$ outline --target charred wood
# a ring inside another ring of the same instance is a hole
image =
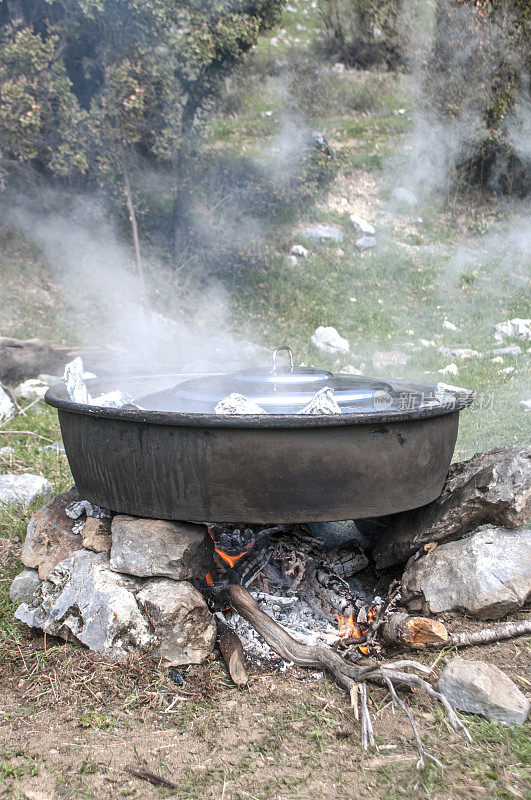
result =
[[[414,722],[403,701],[399,700],[396,694],[395,686],[400,685],[423,690],[431,698],[443,706],[454,732],[462,732],[468,741],[472,741],[467,729],[457,716],[444,696],[417,674],[410,674],[404,670],[411,669],[421,673],[430,674],[431,670],[415,661],[403,660],[392,663],[372,663],[367,666],[358,666],[349,663],[333,650],[315,645],[306,645],[296,641],[280,626],[260,609],[258,605],[246,589],[242,586],[232,585],[229,589],[232,605],[257,631],[272,649],[286,661],[291,661],[299,666],[313,669],[318,668],[326,670],[347,693],[352,699],[356,691],[355,684],[360,684],[359,691],[361,702],[362,724],[362,740],[365,747],[373,742],[372,725],[368,711],[364,686],[368,681],[392,689],[392,698],[405,712],[412,726],[419,751],[419,766],[423,766],[425,758],[436,759],[428,753],[422,745]]]
[[[248,677],[245,664],[245,657],[243,647],[239,637],[235,631],[233,630],[221,619],[219,614],[215,614],[217,630],[217,639],[219,648],[232,680],[238,686],[245,686],[248,682]]]

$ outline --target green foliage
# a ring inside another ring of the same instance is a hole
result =
[[[531,52],[528,47],[531,30],[531,5],[525,0],[439,0],[437,7],[434,45],[426,83],[427,93],[435,114],[453,128],[461,141],[455,164],[457,177],[463,185],[475,184],[492,187],[504,194],[526,195],[529,184],[529,164],[517,154],[513,139],[515,116],[523,99],[529,100],[529,81],[531,74]]]
[[[385,63],[395,68],[402,59],[401,46],[403,18],[403,0],[319,0],[319,8],[324,25],[327,49],[339,55],[341,61],[347,65],[365,68],[376,64]]]
[[[217,95],[229,70],[243,61],[262,30],[278,21],[282,0],[59,0],[29,0],[22,4],[14,0],[0,2],[0,149],[5,161],[31,162],[45,172],[65,177],[84,175],[90,180],[107,182],[122,171],[124,161],[133,157],[176,164],[181,156],[184,140],[192,136],[202,113]]]

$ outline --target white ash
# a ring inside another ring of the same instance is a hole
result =
[[[263,592],[250,591],[251,595],[259,604],[261,609],[279,624],[294,638],[301,643],[309,645],[330,645],[338,639],[338,631],[333,628],[329,622],[316,616],[309,605],[304,600],[295,597],[283,598]],[[286,663],[265,642],[251,625],[237,613],[228,617],[222,616],[226,623],[233,628],[240,638],[246,655],[259,666],[281,665]]]
[[[85,525],[85,520],[77,520],[72,527],[72,533],[77,535],[81,534]]]
[[[5,446],[0,448],[0,456],[3,457],[9,457],[15,454],[15,449],[9,446]]]
[[[242,394],[232,393],[217,403],[214,410],[216,414],[230,414],[235,415],[239,414],[246,415],[265,414],[265,410]]]
[[[77,519],[85,513],[87,517],[94,517],[99,519],[110,518],[113,516],[111,511],[102,508],[86,500],[81,500],[70,504],[65,510],[66,515],[71,519]]]
[[[302,415],[341,415],[341,409],[337,403],[334,396],[334,392],[330,387],[325,387],[317,392],[306,406],[305,406],[296,413]]]

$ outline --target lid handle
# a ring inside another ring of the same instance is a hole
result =
[[[288,355],[290,371],[293,371],[294,363],[293,358],[293,354],[291,348],[287,346],[279,346],[274,349],[272,354],[273,366],[273,373],[277,373],[277,357],[278,353],[282,351],[286,351]]]

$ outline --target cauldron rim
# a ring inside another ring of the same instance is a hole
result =
[[[454,402],[420,408],[393,410],[379,410],[329,415],[268,414],[252,415],[225,415],[213,413],[153,411],[136,409],[112,408],[76,403],[70,400],[65,385],[59,382],[46,391],[44,399],[46,403],[60,411],[100,418],[115,419],[130,422],[150,423],[156,425],[213,428],[258,428],[262,429],[283,428],[306,428],[388,423],[442,416],[462,410],[472,404],[474,393],[468,390],[457,391],[446,388],[446,393],[454,398]],[[144,377],[127,375],[103,380],[94,379],[87,382],[88,387],[100,392],[108,391],[111,386],[122,385],[124,381],[130,381]],[[399,391],[402,387],[410,389],[414,385],[420,392],[434,392],[434,384],[389,378],[380,378],[386,381]]]

